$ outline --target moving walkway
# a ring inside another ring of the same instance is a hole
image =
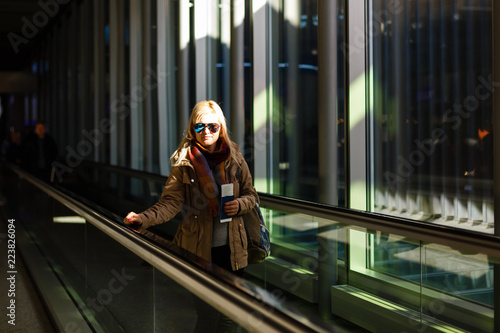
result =
[[[62,331],[77,328],[85,332],[136,332],[193,331],[196,320],[196,306],[201,300],[223,315],[223,330],[262,332],[385,332],[408,331],[451,332],[495,332],[495,281],[493,273],[500,253],[500,243],[498,237],[420,222],[333,207],[260,193],[261,205],[271,232],[272,254],[264,263],[247,267],[243,280],[176,247],[171,241],[178,225],[177,219],[138,234],[127,228],[121,221],[129,210],[141,211],[156,201],[166,179],[157,175],[93,163],[84,163],[59,184],[47,184],[13,166],[3,165],[4,180],[8,186],[8,210],[3,216],[12,216],[18,225],[19,247],[56,324]]]

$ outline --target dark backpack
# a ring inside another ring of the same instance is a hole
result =
[[[260,209],[259,201],[258,199],[253,209],[249,213],[242,215],[247,236],[247,240],[248,264],[256,264],[261,262],[270,255],[270,234],[265,224],[262,213]],[[235,174],[241,183],[240,167]]]

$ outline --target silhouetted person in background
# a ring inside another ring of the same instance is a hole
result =
[[[21,161],[21,134],[16,131],[11,131],[9,134],[9,138],[3,141],[2,146],[2,157],[5,161],[14,163],[19,164]]]
[[[45,123],[38,122],[35,127],[34,132],[32,132],[24,139],[22,146],[22,158],[21,162],[23,167],[29,172],[46,181],[50,181],[51,169],[51,163],[58,157],[58,149],[55,141],[46,131]]]

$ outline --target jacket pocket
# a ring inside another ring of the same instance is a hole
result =
[[[184,220],[179,227],[178,234],[178,245],[184,249],[192,253],[196,254],[198,246],[199,230],[197,223],[197,216],[193,216],[189,221]]]
[[[244,221],[242,217],[238,225],[238,227],[241,244],[242,247],[244,251],[247,251],[247,248],[248,244],[246,230],[245,231]]]

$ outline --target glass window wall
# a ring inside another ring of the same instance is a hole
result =
[[[139,19],[131,9],[132,0],[117,1],[82,1],[77,6],[87,8],[87,16],[63,15],[48,36],[47,62],[51,65],[47,73],[38,69],[52,85],[36,101],[51,101],[46,113],[59,140],[63,162],[73,169],[76,162],[68,150],[78,152],[81,131],[70,131],[70,112],[85,112],[87,132],[99,127],[102,120],[116,118],[112,132],[104,134],[102,144],[93,147],[96,161],[130,167],[135,158],[143,158],[147,163],[140,164],[142,169],[167,174],[165,165],[177,145],[188,115],[203,87],[206,97],[220,102],[230,121],[242,115],[231,109],[236,82],[230,74],[232,63],[231,48],[243,45],[243,56],[237,65],[243,65],[244,130],[244,148],[258,191],[318,203],[354,207],[343,195],[353,192],[353,170],[360,164],[368,179],[366,209],[372,212],[441,224],[453,232],[456,228],[485,233],[493,233],[493,152],[492,1],[439,0],[435,1],[367,1],[365,7],[366,43],[358,44],[356,39],[365,30],[346,30],[344,15],[353,15],[354,1],[338,1],[337,12],[322,16],[316,0],[290,0],[244,1],[243,40],[236,40],[230,2],[221,0],[204,14],[193,1],[149,1],[141,7],[147,15]],[[493,304],[493,265],[485,255],[469,253],[392,234],[353,229],[307,215],[271,210],[263,210],[272,236],[273,258],[267,261],[264,272],[254,271],[254,276],[267,275],[266,283],[283,286],[289,294],[314,304],[314,311],[332,312],[322,292],[339,283],[381,297],[417,312],[446,303],[447,311],[432,310],[435,318],[461,326],[444,312],[460,307],[482,309],[489,326]],[[349,49],[338,47],[336,77],[338,97],[334,111],[320,108],[319,53],[321,49],[318,26],[321,18],[336,20],[337,45],[349,45]],[[130,98],[135,84],[147,75],[150,68],[159,88],[149,91],[143,105],[145,113],[134,122],[130,115]],[[327,202],[322,199],[321,154],[332,154],[335,158],[336,184],[327,188],[338,193],[338,202]],[[338,138],[325,146],[319,128],[323,113],[333,114],[336,119],[327,125]],[[162,188],[132,186],[129,178],[126,182],[135,196],[149,199],[153,203]],[[74,35],[85,36],[84,22],[90,22],[87,44],[72,43],[80,52],[59,48],[74,39]],[[352,111],[354,102],[362,106],[364,129],[356,128]],[[365,148],[369,155],[357,166],[349,153]],[[344,78],[355,79],[353,57],[360,55],[363,72],[355,82]],[[132,153],[133,138],[127,134],[132,129],[141,134],[141,145]],[[143,55],[133,49],[132,36],[148,48]],[[421,295],[438,298],[438,303],[427,303]],[[360,131],[366,138],[366,147],[359,147]],[[377,292],[389,282],[393,292]],[[161,7],[171,22],[154,11]],[[210,18],[202,22],[195,19],[202,14]],[[87,92],[91,103],[83,105]],[[205,31],[202,39],[197,39],[199,31]],[[359,81],[365,88],[357,91]]]

